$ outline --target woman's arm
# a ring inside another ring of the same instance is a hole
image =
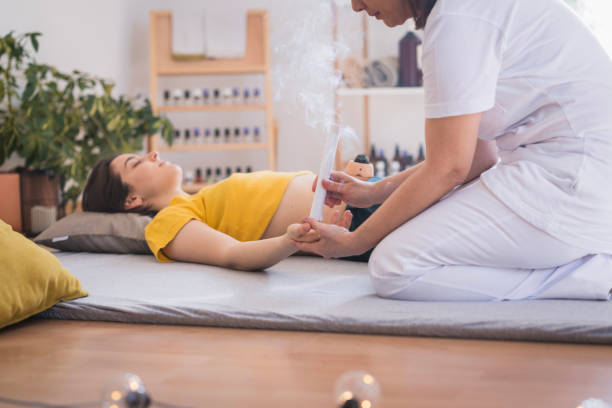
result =
[[[322,237],[318,242],[305,244],[296,243],[302,250],[311,251],[324,256],[333,257],[349,256],[362,253],[378,244],[388,234],[436,202],[458,185],[462,184],[468,177],[475,156],[481,113],[426,120],[426,135],[427,157],[388,197],[376,212],[353,233],[308,219],[315,231]]]
[[[191,219],[179,232],[176,236],[163,250],[164,254],[173,260],[180,261],[200,263],[219,266],[241,270],[262,270],[275,264],[298,251],[288,234],[272,238],[257,241],[241,242],[225,234],[215,230],[201,221]]]

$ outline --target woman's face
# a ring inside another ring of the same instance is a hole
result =
[[[134,154],[123,154],[116,157],[110,164],[112,170],[115,174],[119,174],[123,183],[128,184],[132,190],[128,198],[128,202],[132,196],[139,196],[144,204],[154,201],[156,197],[166,196],[180,190],[182,179],[182,169],[178,166],[166,161],[160,159],[159,154],[154,151],[143,156],[139,156]],[[129,209],[130,205],[126,204],[126,208]]]
[[[356,12],[366,11],[371,16],[383,21],[387,26],[392,27],[400,25],[413,16],[409,4],[407,0],[352,0],[352,9]]]

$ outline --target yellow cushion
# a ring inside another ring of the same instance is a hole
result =
[[[65,269],[54,255],[38,246],[20,234],[12,230],[11,226],[0,220],[0,328],[16,323],[51,307],[61,301],[70,300],[89,295],[82,288],[78,279]]]

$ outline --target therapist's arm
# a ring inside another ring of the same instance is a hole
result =
[[[461,184],[467,183],[478,177],[484,172],[496,164],[498,159],[497,147],[495,142],[491,142],[478,139],[476,145],[471,167],[466,177]],[[379,199],[379,203],[385,201],[393,192],[397,188],[407,179],[417,172],[425,164],[422,162],[393,176],[391,176],[377,182],[380,186],[376,186]]]
[[[427,151],[426,160],[413,170],[388,197],[377,211],[352,234],[352,247],[364,251],[375,246],[388,234],[432,205],[458,185],[462,184],[491,163],[492,158],[484,159],[489,156],[491,146],[484,142],[480,143],[477,137],[481,113],[426,120],[426,145]],[[380,184],[380,188],[385,188],[385,184]],[[478,146],[480,153],[476,155]]]

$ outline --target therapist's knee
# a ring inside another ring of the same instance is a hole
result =
[[[398,298],[399,292],[406,293],[406,289],[428,269],[419,264],[417,253],[405,245],[398,245],[397,241],[394,241],[392,236],[388,236],[375,248],[371,256],[368,264],[370,277],[372,284],[378,296],[389,298]],[[404,295],[400,298],[404,299]]]

